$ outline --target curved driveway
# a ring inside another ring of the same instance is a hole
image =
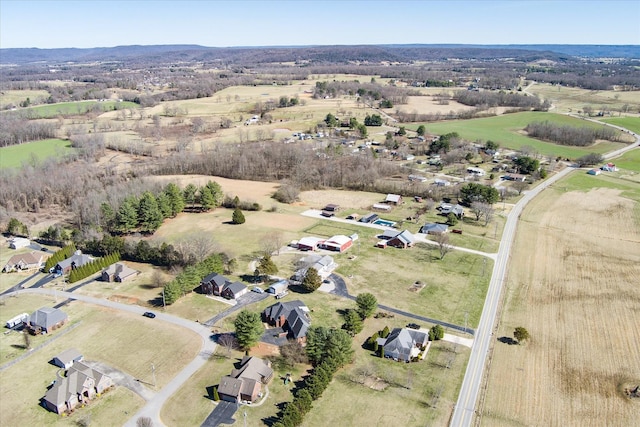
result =
[[[163,321],[189,329],[199,335],[202,342],[199,354],[163,388],[124,425],[128,427],[135,427],[138,417],[148,417],[152,419],[156,427],[163,426],[160,417],[160,412],[165,401],[181,387],[209,358],[215,351],[216,345],[211,338],[210,330],[201,324],[182,318],[164,313],[156,313],[156,318],[152,321]],[[128,305],[97,298],[49,289],[33,288],[28,288],[14,292],[18,294],[29,293],[53,296],[63,296],[70,299],[75,300],[141,315],[148,310],[136,305]]]
[[[485,302],[464,378],[457,402],[449,425],[453,427],[467,427],[471,425],[474,417],[477,399],[482,381],[485,364],[490,348],[492,333],[496,318],[512,244],[514,239],[517,222],[525,205],[546,188],[571,172],[574,168],[565,168],[565,169],[526,193],[522,199],[516,204],[508,216]],[[627,132],[636,138],[636,142],[604,156],[607,160],[640,146],[640,136],[621,127],[604,123],[610,126]]]

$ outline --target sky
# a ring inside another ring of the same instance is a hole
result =
[[[278,1],[274,0],[198,0],[192,1],[158,0],[0,0],[0,48],[81,48],[129,45],[194,44],[212,47],[259,46],[386,44],[459,44],[557,44],[640,45],[640,0],[542,0],[530,1],[508,0],[495,1],[429,0],[398,1],[384,0],[341,0],[329,1],[301,0]]]

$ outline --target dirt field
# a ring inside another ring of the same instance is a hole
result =
[[[530,332],[531,342],[521,346],[495,343],[480,424],[488,426],[569,426],[636,425],[640,412],[640,399],[629,400],[622,395],[624,387],[640,385],[640,331],[637,314],[640,310],[640,290],[637,285],[640,274],[640,227],[638,203],[622,196],[620,190],[598,187],[587,192],[573,191],[563,193],[560,184],[552,190],[546,191],[524,211],[518,231],[512,265],[509,275],[503,318],[495,337],[512,337],[514,327],[523,326]]]

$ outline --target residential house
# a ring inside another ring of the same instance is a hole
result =
[[[448,203],[442,202],[438,208],[437,206],[437,210],[439,210],[440,215],[447,216],[451,213],[455,214],[460,220],[464,215],[464,207],[459,204],[453,205]]]
[[[44,264],[45,258],[43,254],[38,252],[30,252],[32,253],[19,254],[12,256],[7,262],[3,268],[2,272],[20,271],[37,270],[42,268]]]
[[[409,362],[418,357],[422,351],[423,358],[429,347],[428,333],[417,330],[405,328],[394,328],[387,338],[378,338],[378,344],[384,347],[384,356],[399,361]]]
[[[237,281],[230,283],[225,284],[225,285],[219,295],[227,299],[236,299],[245,294],[249,292],[249,289],[242,283]]]
[[[514,173],[507,173],[501,177],[504,179],[510,181],[515,181],[524,182],[526,179],[526,175],[522,174]]]
[[[321,210],[329,212],[338,212],[339,210],[339,205],[333,204],[328,204]]]
[[[396,235],[387,241],[387,245],[403,249],[414,246],[415,244],[415,239],[412,233],[407,230],[400,232],[396,232]]]
[[[408,178],[409,181],[414,182],[426,182],[427,180],[427,178],[423,176],[417,175],[409,175]]]
[[[368,223],[372,223],[380,218],[379,217],[377,214],[373,213],[370,213],[366,215],[359,219],[359,222]]]
[[[114,263],[102,271],[101,276],[101,280],[107,282],[122,282],[140,273],[123,263]]]
[[[342,235],[336,235],[325,241],[320,244],[320,248],[332,251],[343,252],[353,245],[353,241],[348,236]]]
[[[59,328],[60,327],[65,324],[68,319],[68,315],[62,311],[56,308],[46,307],[42,307],[30,315],[26,325],[29,331],[35,334],[44,333],[48,333]]]
[[[306,340],[306,332],[308,331],[311,321],[308,308],[301,300],[293,300],[295,301],[280,302],[268,307],[263,311],[262,315],[265,322],[274,327],[283,329],[289,339],[294,339],[303,342]]]
[[[466,169],[467,173],[478,176],[484,176],[486,173],[483,169],[475,167],[469,167]]]
[[[14,249],[19,249],[24,247],[28,247],[31,243],[29,239],[21,237],[15,237],[9,240],[9,248]]]
[[[57,274],[65,274],[69,273],[73,269],[78,268],[94,260],[94,258],[88,255],[84,254],[79,250],[72,255],[68,258],[64,260],[59,262],[54,268],[54,272]]]
[[[424,225],[420,229],[419,233],[426,234],[431,234],[433,235],[440,234],[448,232],[448,225],[446,224],[432,223],[428,223]]]
[[[337,268],[337,265],[332,257],[327,255],[323,256],[317,255],[310,255],[300,259],[297,264],[298,268],[294,274],[294,279],[298,281],[302,281],[306,275],[308,269],[313,268],[317,271],[321,278],[325,279],[327,277]]]
[[[211,273],[201,280],[199,288],[201,293],[208,295],[222,296],[227,299],[236,299],[250,291],[245,285],[240,282],[232,282],[220,274],[216,273]]]
[[[619,170],[615,164],[611,163],[607,163],[607,164],[602,166],[600,169],[603,171],[611,172],[615,172]]]
[[[270,363],[257,357],[244,356],[238,369],[234,369],[229,376],[222,377],[217,390],[221,400],[235,403],[246,402],[252,403],[262,396],[262,386],[268,384],[273,377],[273,370],[270,366]]]
[[[384,203],[390,203],[388,204],[398,205],[402,204],[402,197],[401,195],[393,194],[387,194]]]
[[[113,381],[110,377],[98,370],[90,367],[82,362],[76,362],[69,369],[65,377],[57,379],[42,399],[43,406],[53,412],[60,414],[71,411],[76,408],[78,404],[90,401],[113,385]]]
[[[68,369],[75,363],[83,360],[83,355],[77,350],[72,348],[64,351],[56,356],[52,360],[53,364],[61,368]]]

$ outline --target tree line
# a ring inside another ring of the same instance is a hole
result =
[[[120,259],[120,253],[114,252],[103,257],[97,258],[86,264],[76,268],[72,269],[69,275],[68,279],[69,283],[73,283],[83,279],[90,276],[107,267],[119,261]]]
[[[578,127],[567,125],[563,125],[546,121],[532,122],[527,125],[525,129],[529,136],[556,143],[561,145],[578,146],[585,146],[592,145],[596,140],[601,139],[612,141],[620,141],[620,134],[615,130],[606,126],[594,127]]]
[[[57,126],[49,121],[28,120],[6,114],[0,114],[0,147],[21,144],[27,142],[53,138],[56,137]]]
[[[165,285],[164,290],[164,303],[168,305],[172,304],[177,301],[180,297],[192,292],[199,284],[204,277],[211,273],[222,273],[224,268],[223,258],[219,253],[208,257],[196,264],[188,266],[170,282]]]
[[[482,91],[459,90],[454,92],[453,99],[462,104],[472,106],[486,105],[490,107],[499,107],[497,106],[533,109],[539,111],[545,111],[549,109],[550,105],[549,100],[542,101],[536,96],[530,96],[502,91],[496,92]]]

